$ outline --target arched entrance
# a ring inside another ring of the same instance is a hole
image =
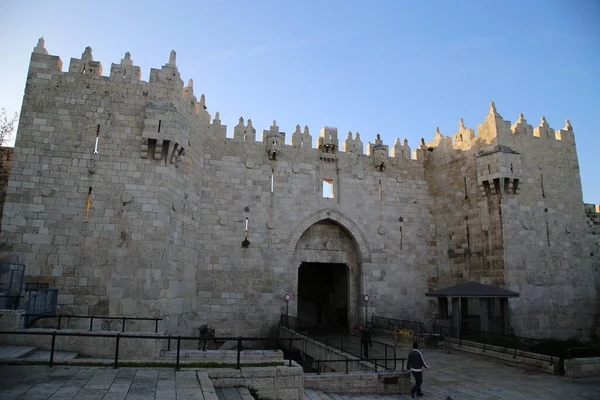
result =
[[[332,327],[349,327],[360,320],[362,291],[362,261],[368,254],[366,243],[352,222],[339,213],[330,210],[326,210],[313,215],[298,226],[291,238],[290,245],[294,245],[292,264],[297,270],[297,317],[311,324],[316,324]]]

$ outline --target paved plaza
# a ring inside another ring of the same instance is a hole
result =
[[[251,396],[246,388],[213,388],[207,379],[206,371],[201,369],[183,369],[179,371],[163,368],[128,368],[57,366],[51,368],[44,366],[2,365],[0,369],[0,400],[14,399],[25,400],[49,399],[56,400],[118,400],[143,400],[147,399],[166,400],[196,399],[201,400],[250,400]],[[449,353],[444,350],[423,349],[424,357],[431,368],[425,371],[423,388],[425,395],[424,399],[436,399],[445,400],[448,395],[454,400],[473,400],[492,399],[515,400],[600,400],[600,377],[580,379],[566,378],[502,363],[481,356],[461,353]],[[305,388],[305,400],[358,400],[409,399],[410,395],[350,395],[326,393]],[[399,352],[409,350],[402,347]]]

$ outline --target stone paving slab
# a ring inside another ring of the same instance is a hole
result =
[[[0,359],[9,359],[22,358],[34,353],[37,349],[36,347],[28,346],[0,346]]]

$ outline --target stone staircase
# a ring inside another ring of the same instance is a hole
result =
[[[19,359],[20,360],[29,360],[50,361],[50,350],[44,350],[31,346],[0,346],[0,361],[13,360]],[[54,351],[54,361],[63,361],[73,359],[78,357],[78,353],[74,352]]]

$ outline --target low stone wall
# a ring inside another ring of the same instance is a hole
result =
[[[214,387],[232,387],[241,386],[255,389],[262,398],[266,397],[277,400],[302,400],[304,395],[304,376],[302,367],[293,361],[292,366],[270,367],[243,367],[239,370],[219,368],[211,368],[207,369],[208,375],[212,381]]]
[[[595,376],[600,376],[600,357],[590,357],[588,358],[582,358],[566,359],[564,360],[565,368],[565,376],[573,378],[579,378]]]
[[[458,339],[450,338],[446,338],[447,347],[450,349],[481,355],[498,359],[512,363],[523,364],[534,367],[540,370],[551,373],[558,373],[560,366],[559,359],[541,354],[536,354],[537,358],[532,358],[524,355],[528,353],[517,350],[516,356],[514,350],[507,352],[506,349],[496,346],[486,345],[485,351],[482,347],[482,344],[463,340],[461,345]]]
[[[23,318],[24,310],[10,310],[2,309],[0,312],[0,331],[11,331],[23,328]]]
[[[347,393],[382,394],[404,394],[409,393],[411,388],[410,373],[407,371],[405,372],[373,373],[362,372],[345,374],[346,373],[308,374],[304,374],[304,387],[314,389],[320,390],[324,392]]]
[[[101,337],[107,334],[114,334],[114,331],[95,331],[86,333],[92,336],[56,336],[55,347],[56,351],[76,352],[85,357],[114,359],[116,342],[116,337]],[[164,339],[153,338],[145,339],[127,337],[136,333],[125,333],[120,334],[119,353],[119,360],[129,359],[144,360],[159,358]],[[39,334],[0,334],[0,344],[33,346],[45,350],[51,350],[51,333],[55,330],[41,329],[21,329],[14,332],[41,333]],[[82,333],[81,331],[61,330],[55,332],[66,333]],[[144,333],[148,336],[160,336],[161,334]]]

